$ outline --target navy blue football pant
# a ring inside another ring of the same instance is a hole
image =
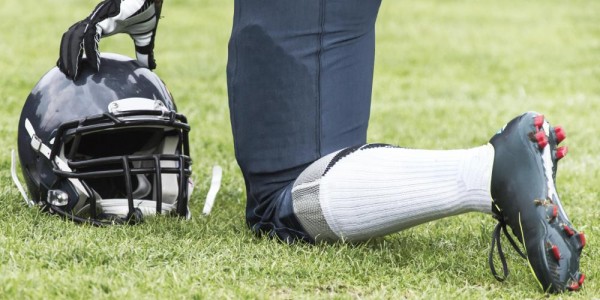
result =
[[[264,233],[289,241],[299,240],[311,241],[294,214],[291,191],[294,181],[305,168],[320,157],[341,149],[365,143],[369,117],[374,64],[375,26],[380,0],[235,0],[234,22],[229,47],[227,72],[229,103],[236,158],[244,177],[247,197],[246,219],[251,229],[260,234]]]

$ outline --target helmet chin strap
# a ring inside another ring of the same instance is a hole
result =
[[[16,170],[16,157],[14,149],[12,150],[11,151],[11,173],[12,179],[14,183],[24,199],[28,206],[32,206],[36,203],[31,199],[29,198],[18,177]]]
[[[104,215],[112,215],[122,219],[128,219],[130,213],[128,203],[128,199],[124,198],[101,199],[97,193],[96,196],[96,205]],[[154,200],[134,199],[134,206],[137,212],[141,214],[139,217],[156,215],[156,203]],[[169,214],[176,211],[177,203],[175,202],[170,203],[162,201],[161,214]],[[74,215],[84,215],[89,213],[90,204],[87,204],[77,211]],[[193,189],[193,184],[190,179],[188,182],[188,201]],[[188,214],[186,215],[186,219],[191,219],[191,214],[188,207]],[[138,192],[139,188],[135,190]]]
[[[203,210],[203,214],[206,216],[210,214],[212,210],[217,194],[220,188],[222,176],[223,171],[221,167],[215,164],[212,171],[212,175],[211,184],[205,200],[205,204]]]
[[[128,200],[125,198],[117,198],[115,199],[98,199],[97,202],[98,207],[100,207],[103,213],[111,215],[125,216],[129,213]],[[156,202],[153,200],[141,200],[133,199],[134,207],[140,210],[144,216],[152,215],[156,215]],[[167,214],[176,210],[176,205],[174,204],[163,203],[161,214]]]

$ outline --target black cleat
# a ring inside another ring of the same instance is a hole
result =
[[[578,290],[583,283],[585,276],[579,272],[580,255],[585,243],[585,236],[575,230],[561,204],[555,185],[557,162],[567,154],[567,148],[557,146],[566,137],[562,127],[552,127],[540,113],[528,112],[510,121],[503,130],[496,134],[490,141],[495,150],[491,187],[491,193],[493,200],[493,212],[499,223],[494,231],[490,256],[490,266],[494,275],[498,280],[502,280],[509,274],[500,244],[500,233],[501,228],[517,251],[524,256],[510,237],[506,229],[507,224],[519,241],[525,245],[527,259],[531,268],[543,290],[549,292],[562,292],[566,290]],[[493,249],[496,242],[498,243],[498,252],[503,265],[504,278],[497,275],[492,261]]]

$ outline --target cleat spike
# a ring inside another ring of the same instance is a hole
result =
[[[579,285],[577,282],[572,282],[571,285],[570,284],[567,288],[571,291],[575,291],[578,290],[580,286]]]
[[[556,260],[559,261],[560,259],[560,252],[557,246],[555,245],[554,244],[551,248],[552,253]]]
[[[559,160],[563,158],[567,155],[568,151],[568,147],[566,146],[561,146],[563,147],[558,147],[556,150],[556,159]]]
[[[583,285],[583,283],[585,279],[585,274],[581,273],[578,281],[579,286]]]
[[[579,238],[581,245],[582,248],[585,247],[586,243],[586,238],[584,233],[582,232],[579,233]]]
[[[554,129],[556,137],[557,143],[558,144],[560,144],[566,137],[566,133],[564,129],[560,126],[555,126]]]
[[[569,225],[564,225],[564,227],[563,228],[567,236],[569,237],[573,236],[575,232],[573,232],[575,231],[568,226]]]
[[[540,131],[535,134],[535,138],[538,144],[540,149],[543,149],[548,143],[548,139],[544,131]]]
[[[558,207],[557,205],[553,205],[551,219],[552,220],[556,219],[556,218],[558,214]]]
[[[534,124],[537,129],[540,129],[543,125],[544,119],[544,115],[537,115],[534,119]]]

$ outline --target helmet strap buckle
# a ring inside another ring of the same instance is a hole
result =
[[[33,134],[31,137],[31,146],[35,151],[39,153],[43,144],[43,143],[39,137],[37,135]]]

